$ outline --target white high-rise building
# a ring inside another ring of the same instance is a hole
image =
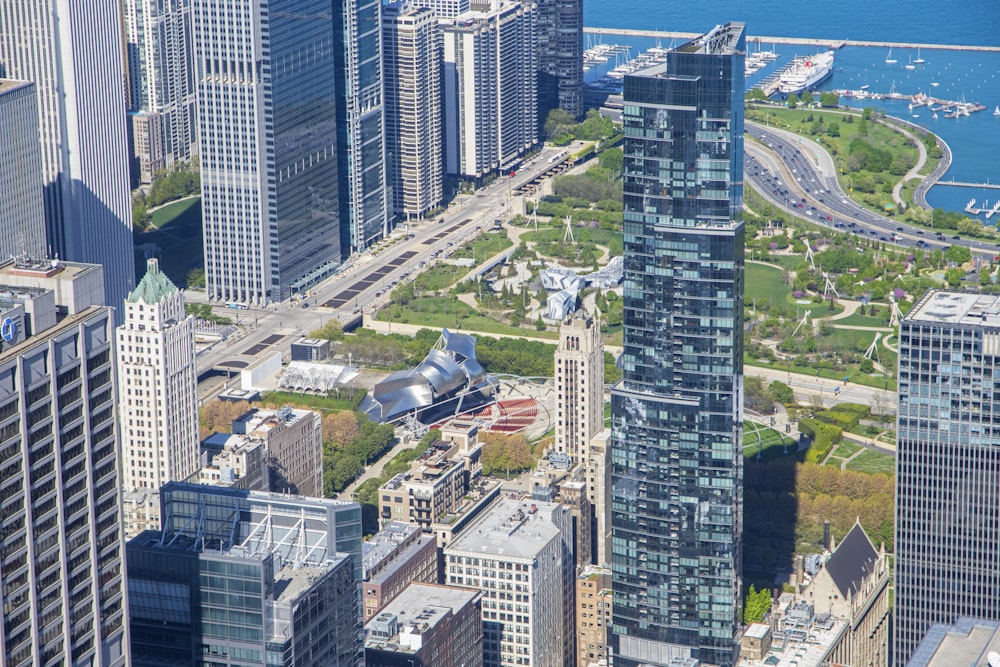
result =
[[[258,305],[285,300],[331,274],[341,263],[337,169],[336,78],[333,11],[328,0],[299,0],[291,12],[286,5],[267,0],[251,3],[222,0],[193,0],[194,57],[196,61],[206,283],[210,300]]]
[[[489,175],[505,171],[516,164],[517,160],[537,143],[537,44],[533,5],[519,2],[497,1],[486,11],[470,10],[441,25],[444,35],[444,65],[443,88],[445,128],[445,172],[476,183]]]
[[[430,209],[441,203],[443,192],[442,116],[440,94],[442,39],[435,12],[426,8],[415,8],[406,0],[383,3],[383,31],[386,145],[389,156],[389,178],[393,213],[401,219],[420,219]]]
[[[154,152],[147,156],[140,149],[135,152],[141,163],[158,164],[162,155],[163,166],[169,167],[179,160],[188,160],[197,150],[197,129],[195,75],[191,49],[191,0],[123,0],[127,46],[129,86],[129,110],[157,116],[160,137],[148,139],[135,147],[158,148],[163,152],[159,156]]]
[[[563,667],[575,660],[575,629],[572,625],[575,592],[572,517],[571,509],[558,503],[505,498],[493,505],[444,549],[446,584],[456,586],[463,586],[482,591],[483,647],[485,667],[513,667],[517,665],[531,665],[535,667]]]
[[[107,304],[121,304],[135,283],[129,181],[120,6],[118,0],[90,0],[86,2],[68,2],[53,0],[0,0],[0,77],[31,81],[36,85],[46,222],[50,255],[69,260],[103,265]]]
[[[193,317],[185,315],[183,294],[159,268],[156,258],[147,261],[147,272],[124,303],[125,323],[117,329],[116,338],[119,367],[119,402],[123,488],[126,493],[143,492],[147,494],[149,515],[144,521],[137,521],[134,516],[126,516],[126,534],[131,537],[145,529],[159,529],[156,513],[160,504],[155,496],[161,486],[169,481],[184,481],[200,469],[197,383]]]
[[[555,354],[555,373],[556,399],[558,416],[555,428],[555,451],[568,454],[576,465],[588,461],[590,441],[603,429],[604,415],[604,369],[603,346],[600,336],[600,321],[594,317],[572,317],[561,325],[559,345]]]
[[[0,163],[3,167],[0,171],[0,241],[0,257],[4,258],[16,255],[39,258],[46,256],[45,216],[42,192],[42,176],[40,147],[38,137],[38,108],[34,85],[29,82],[0,79]]]

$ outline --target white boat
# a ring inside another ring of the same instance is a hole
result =
[[[932,116],[933,119],[938,119],[938,115],[937,112],[934,112]]]
[[[993,114],[995,116],[1000,116],[1000,105],[996,105]]]
[[[921,57],[920,54],[920,50],[918,46],[918,57],[912,61],[916,64],[922,64],[926,63],[926,60]]]
[[[932,82],[931,81],[930,86],[935,87],[937,87],[941,84],[937,82]]]
[[[904,64],[904,69],[911,70],[915,70],[916,66],[911,62],[913,61],[908,61],[908,62],[905,66]]]
[[[779,94],[785,96],[799,93],[805,90],[811,90],[827,79],[833,73],[834,51],[827,51],[814,56],[795,59],[790,67],[779,78]]]
[[[894,64],[898,62],[897,60],[892,58],[892,47],[890,47],[889,51],[885,60],[886,65],[887,64]]]

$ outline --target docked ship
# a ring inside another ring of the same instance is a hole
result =
[[[833,73],[834,54],[832,50],[809,57],[795,59],[790,67],[780,76],[778,93],[782,96],[800,93],[805,90],[811,90],[827,79]]]

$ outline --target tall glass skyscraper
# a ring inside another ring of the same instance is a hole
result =
[[[921,640],[933,624],[951,625],[961,616],[1000,621],[1000,448],[996,447],[1000,436],[1000,296],[932,289],[913,305],[900,324],[899,341],[895,545],[894,664],[907,665]]]
[[[388,233],[388,210],[391,198],[387,193],[387,163],[398,159],[386,153],[383,98],[381,0],[344,0],[334,5],[336,81],[338,142],[340,150],[339,166],[341,242],[345,257],[352,250],[361,250]]]
[[[669,52],[666,62],[626,76],[624,92],[624,378],[612,391],[612,533],[614,666],[666,665],[673,659],[691,658],[727,667],[737,660],[741,582],[742,478],[742,344],[744,227],[742,223],[744,23],[728,23]]]
[[[225,0],[193,0],[194,50],[197,63],[206,281],[210,300],[260,305],[285,300],[333,272],[341,260],[338,208],[335,103],[334,25],[330,4],[321,0],[270,0],[250,3]]]

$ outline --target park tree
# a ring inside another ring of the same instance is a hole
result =
[[[773,412],[773,402],[770,395],[761,377],[755,376],[744,376],[744,408],[762,413],[769,414]]]
[[[822,92],[819,99],[822,108],[836,108],[839,103],[839,99],[836,93],[830,92]]]
[[[525,437],[520,434],[506,434],[495,432],[480,433],[479,438],[483,445],[483,473],[487,475],[504,474],[526,470],[530,468],[533,462],[531,450]]]
[[[964,278],[964,270],[958,268],[947,269],[945,276],[949,287],[954,289],[960,287],[962,279]]]
[[[811,90],[804,90],[801,94],[799,99],[803,105],[807,106],[811,106],[814,102],[814,96]]]
[[[623,150],[617,147],[613,147],[605,150],[599,155],[598,162],[601,167],[608,170],[615,178],[621,173],[623,166]]]
[[[771,604],[771,596],[768,590],[764,588],[758,591],[752,583],[745,598],[744,613],[744,623],[747,624],[762,622],[770,610]]]
[[[217,399],[211,399],[201,407],[200,423],[203,428],[210,432],[232,433],[232,421],[250,410],[250,404],[245,401],[234,402]]]
[[[949,262],[953,262],[959,265],[971,261],[971,250],[966,246],[954,244],[950,246],[945,252],[945,259]]]
[[[755,101],[766,101],[767,97],[766,93],[759,87],[755,87],[746,92],[745,97],[746,100]]]
[[[771,400],[786,405],[791,405],[795,401],[793,390],[786,384],[779,381],[772,381],[768,388],[768,394]]]
[[[787,106],[789,109],[793,109],[797,108],[798,104],[798,96],[793,93],[788,96],[787,101]]]
[[[572,116],[572,115],[560,108],[555,108],[550,111],[544,124],[544,130],[546,138],[550,140],[559,135],[571,132],[576,120]]]
[[[335,449],[343,449],[357,437],[360,431],[359,422],[357,416],[353,411],[345,410],[326,415],[322,421],[322,437],[324,444],[329,444]]]
[[[827,125],[826,133],[831,137],[839,137],[840,133],[839,124],[835,122],[832,122]]]

